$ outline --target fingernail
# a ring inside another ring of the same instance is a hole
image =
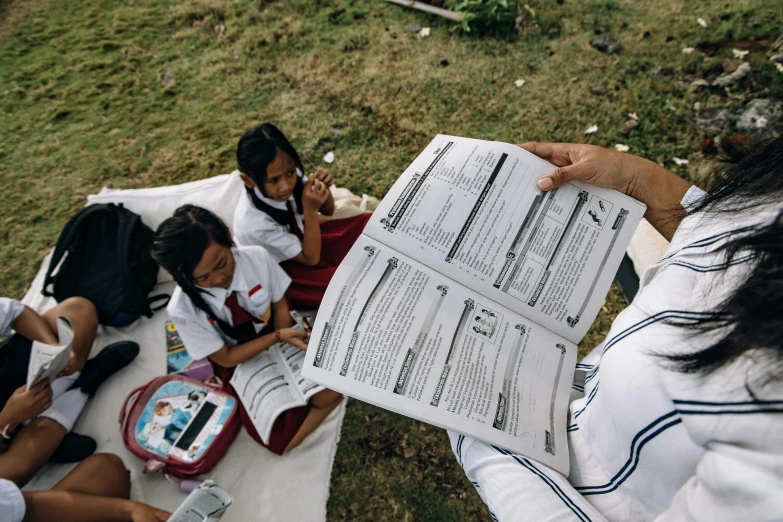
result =
[[[552,178],[546,177],[540,179],[537,183],[538,188],[541,190],[547,190],[553,187],[553,183],[551,179]]]

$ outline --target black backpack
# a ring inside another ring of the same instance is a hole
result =
[[[80,296],[89,299],[96,307],[101,325],[123,326],[132,322],[141,315],[151,317],[153,312],[165,306],[169,296],[164,294],[147,298],[157,281],[158,267],[150,255],[154,232],[142,222],[140,216],[126,209],[122,204],[90,204],[72,217],[65,226],[57,242],[46,276],[42,293],[46,296],[52,296],[59,302],[70,297]],[[167,300],[160,306],[151,309],[151,304],[162,299]]]

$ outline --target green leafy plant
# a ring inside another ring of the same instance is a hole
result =
[[[515,34],[515,21],[519,13],[518,5],[507,0],[453,0],[446,3],[446,7],[463,15],[463,21],[457,28],[463,32],[477,35],[508,36]]]

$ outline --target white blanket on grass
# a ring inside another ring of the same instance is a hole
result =
[[[233,495],[234,503],[223,518],[224,522],[297,521],[325,521],[330,477],[345,409],[344,402],[325,422],[298,447],[282,457],[273,454],[255,443],[243,428],[223,459],[208,476],[226,488]],[[149,319],[143,318],[125,328],[100,327],[93,351],[93,355],[109,343],[128,339],[138,342],[142,351],[132,364],[108,380],[88,404],[74,431],[94,437],[98,444],[98,451],[115,453],[120,456],[135,477],[134,496],[154,506],[173,511],[186,496],[160,475],[142,475],[143,462],[125,449],[120,435],[118,417],[124,399],[136,386],[166,372],[166,347],[164,325],[169,318],[163,309]],[[216,212],[230,227],[237,199],[244,193],[238,174],[234,173],[176,186],[120,191],[104,190],[98,195],[88,197],[89,203],[121,202],[129,209],[139,214],[147,225],[154,229],[180,205],[191,202]],[[41,313],[55,304],[53,300],[42,296],[40,291],[49,261],[46,257],[23,302]],[[48,465],[26,489],[44,489],[50,487],[73,466]],[[373,210],[375,201],[350,196],[353,202],[344,206],[343,217],[365,210]],[[174,285],[166,273],[152,293],[172,293]]]

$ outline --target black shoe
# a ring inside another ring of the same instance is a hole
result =
[[[50,457],[49,462],[58,463],[67,463],[80,462],[93,454],[97,447],[96,441],[91,437],[73,433],[67,433],[56,450]]]
[[[94,395],[100,385],[115,373],[130,363],[138,354],[140,349],[137,343],[130,341],[122,341],[112,344],[106,347],[95,357],[87,361],[79,377],[72,385],[69,389],[75,389],[79,388],[90,397]]]

